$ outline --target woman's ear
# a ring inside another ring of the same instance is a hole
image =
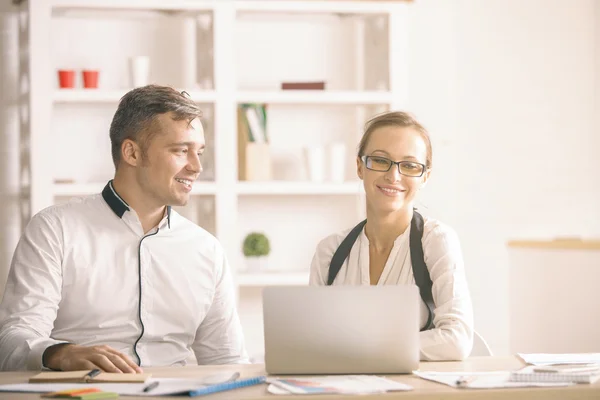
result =
[[[358,157],[356,158],[357,168],[357,175],[361,181],[363,178],[363,165],[361,160],[360,157]]]
[[[430,176],[431,170],[430,168],[427,168],[422,177],[421,189],[422,187],[423,189],[426,185],[428,181]]]

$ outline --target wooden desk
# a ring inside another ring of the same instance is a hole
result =
[[[411,385],[415,389],[410,392],[399,392],[382,395],[371,395],[351,396],[359,400],[368,400],[382,398],[393,398],[407,400],[430,400],[442,398],[447,399],[468,399],[472,400],[481,399],[491,400],[510,399],[546,400],[563,399],[600,399],[600,382],[590,385],[581,385],[558,388],[543,388],[486,390],[457,389],[433,382],[423,380],[411,375],[395,375],[388,378]],[[475,357],[462,362],[427,362],[421,363],[420,370],[451,371],[479,371],[512,370],[523,367],[521,361],[513,357]],[[200,366],[169,368],[146,368],[145,371],[150,372],[156,377],[163,377],[196,378],[218,372],[230,372],[241,371],[242,378],[262,375],[265,373],[263,365],[259,364],[249,365]],[[321,396],[303,396],[299,395],[287,396],[272,395],[267,392],[267,385],[265,384],[199,397],[201,399],[281,399],[316,400],[316,399],[333,400],[348,398],[348,396],[325,395]],[[0,384],[19,383],[25,383],[34,372],[5,372],[0,374]],[[40,399],[40,393],[0,393],[0,398],[17,400]],[[148,399],[148,397],[121,396],[122,400],[135,399]],[[181,399],[181,397],[155,397],[159,399]]]

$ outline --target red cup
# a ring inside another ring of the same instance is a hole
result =
[[[73,70],[58,70],[59,86],[61,88],[74,88],[75,86],[75,71]]]
[[[83,70],[82,75],[83,73],[83,84],[84,88],[98,88],[98,83],[99,71],[95,70]]]

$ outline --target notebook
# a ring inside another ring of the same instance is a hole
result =
[[[81,371],[60,371],[42,372],[28,379],[30,383],[143,383],[152,376],[148,373],[109,373],[96,370],[85,370]]]
[[[600,367],[596,366],[584,366],[577,368],[571,365],[569,368],[541,368],[537,366],[528,366],[516,371],[511,372],[509,380],[515,382],[561,382],[584,383],[590,384],[596,382],[600,377]]]
[[[257,377],[240,380],[207,386],[196,390],[189,391],[187,394],[188,396],[192,397],[210,394],[225,391],[236,389],[259,384],[266,382],[266,375]]]

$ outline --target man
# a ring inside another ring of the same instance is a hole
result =
[[[247,362],[243,336],[235,305],[235,299],[230,270],[223,251],[216,238],[172,210],[171,205],[184,205],[188,202],[193,184],[202,170],[200,161],[205,145],[200,110],[192,100],[171,88],[152,85],[132,90],[121,99],[109,130],[116,173],[101,193],[45,209],[31,219],[16,249],[0,310],[0,370],[42,369],[79,370],[98,368],[110,372],[142,372],[141,366],[183,365],[194,354],[199,364],[217,364]]]

